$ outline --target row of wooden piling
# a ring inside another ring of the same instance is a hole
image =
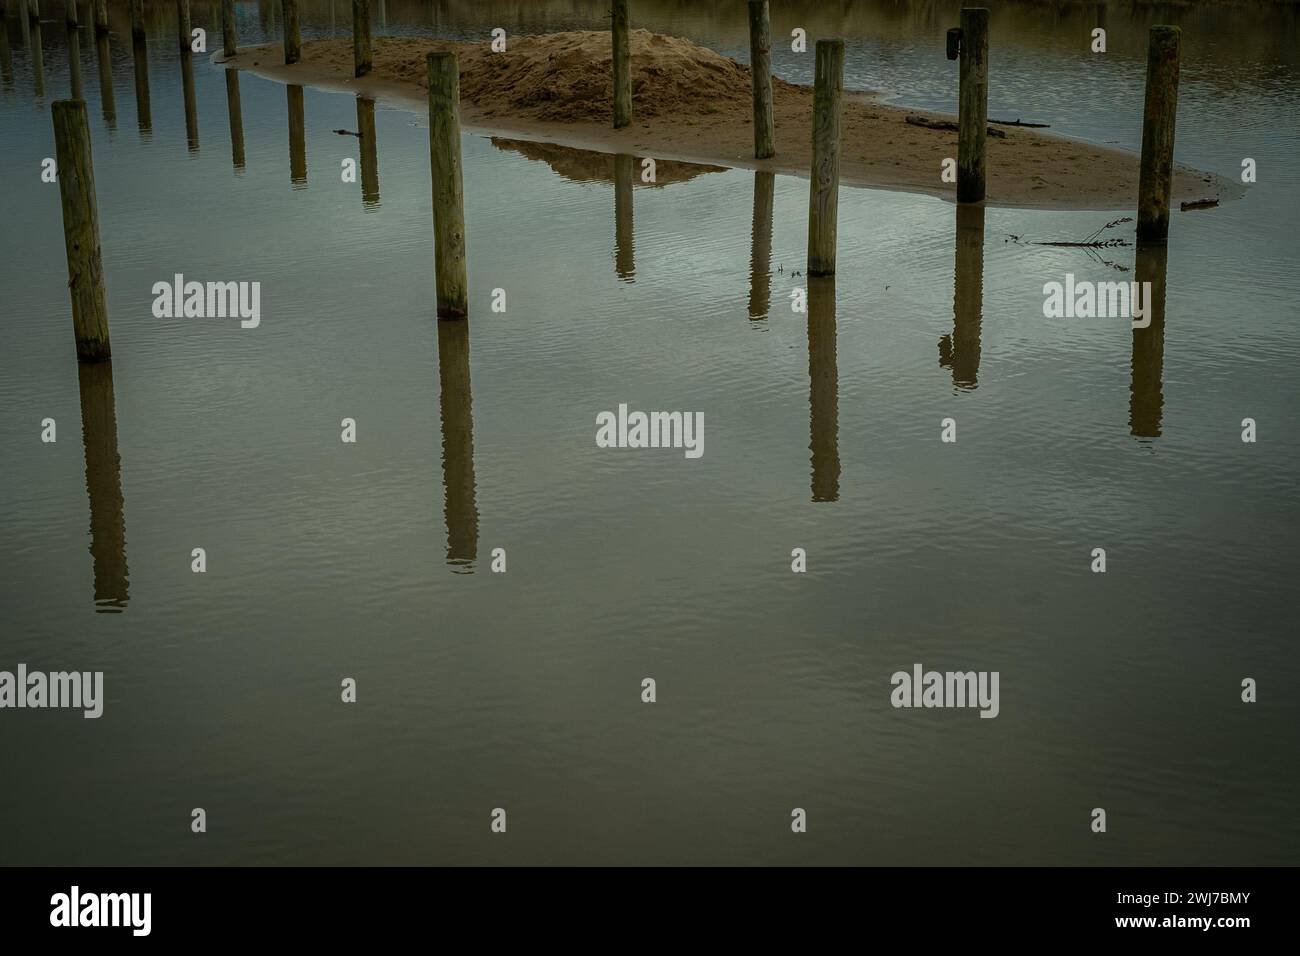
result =
[[[53,104],[74,327],[79,358],[89,362],[109,357],[110,352],[88,127],[84,102],[78,99]],[[430,53],[427,58],[437,314],[447,319],[469,314],[460,140],[459,69],[455,53]],[[806,272],[811,276],[833,275],[836,270],[837,222],[844,56],[844,40],[824,38],[816,43]],[[1179,64],[1179,27],[1154,26],[1150,32],[1139,190],[1137,234],[1139,241],[1163,241],[1168,235]],[[980,203],[985,198],[988,76],[988,10],[966,7],[961,14],[961,26],[948,33],[948,57],[960,59],[957,202]],[[767,0],[749,0],[755,153],[760,160],[775,155],[770,59],[771,35]],[[612,0],[613,119],[616,129],[629,125],[632,117],[628,0]],[[368,0],[353,0],[355,76],[370,72],[373,63]],[[302,54],[296,0],[281,0],[284,14],[285,63],[295,63]],[[222,0],[223,50],[228,57],[237,53],[233,0]],[[180,44],[185,53],[190,49],[189,1],[178,0]],[[132,29],[143,31],[141,0],[131,0]],[[96,22],[107,27],[106,0],[94,0]],[[26,0],[29,14],[38,0]]]

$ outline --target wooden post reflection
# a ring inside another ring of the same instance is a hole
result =
[[[73,99],[84,99],[84,91],[81,67],[79,28],[73,23],[66,24],[71,97]],[[73,10],[76,4],[72,4]]]
[[[838,501],[839,491],[840,461],[838,449],[838,387],[836,309],[836,285],[834,275],[808,278],[807,320],[808,324],[811,476],[812,501],[817,502]]]
[[[1135,258],[1134,279],[1137,283],[1150,282],[1150,296],[1145,298],[1151,323],[1146,328],[1132,328],[1131,392],[1130,397],[1130,435],[1141,438],[1155,438],[1161,435],[1163,404],[1163,360],[1167,259],[1167,247],[1162,244],[1139,243]]]
[[[116,128],[116,110],[112,74],[110,41],[107,34],[100,34],[95,38],[97,57],[98,74],[101,96],[102,113],[106,126],[111,130]]]
[[[42,30],[39,20],[33,19],[30,24],[30,44],[29,51],[33,71],[34,91],[37,97],[44,97],[43,50]]]
[[[227,96],[233,167],[237,170],[242,170],[245,165],[245,144],[242,123],[242,111],[239,74],[239,70],[227,69],[225,79]]]
[[[981,352],[983,249],[984,241],[985,208],[981,205],[957,204],[956,211],[955,264],[954,269],[954,330],[951,336],[943,336],[939,341],[940,366],[951,370],[954,387],[973,391],[977,386]]]
[[[633,281],[635,276],[635,259],[633,213],[633,194],[634,156],[619,153],[615,158],[615,265],[618,278],[625,281]]]
[[[197,152],[200,147],[196,96],[193,71],[192,54],[186,49],[180,52],[187,142],[187,148],[190,153]]]
[[[142,136],[150,133],[152,128],[147,46],[144,36],[133,36],[132,42],[138,129]]]
[[[771,255],[775,174],[756,170],[754,174],[754,187],[751,238],[750,288],[748,312],[750,320],[767,319],[770,307]]]
[[[78,371],[91,536],[90,551],[93,563],[94,599],[98,612],[116,612],[125,608],[128,598],[128,575],[125,548],[123,505],[113,383],[112,362],[78,363]]]
[[[307,165],[305,147],[305,111],[303,86],[298,85],[287,85],[287,96],[289,131],[289,147],[291,182],[296,185],[304,185],[307,181]]]
[[[437,320],[445,507],[445,519],[447,530],[447,562],[452,565],[468,565],[477,559],[478,517],[473,452],[473,432],[469,353],[469,322],[457,319]]]
[[[357,97],[357,111],[358,131],[360,135],[360,154],[362,197],[363,206],[372,207],[377,206],[380,200],[377,155],[377,141],[374,100]]]

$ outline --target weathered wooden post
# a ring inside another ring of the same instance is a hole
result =
[[[229,58],[237,55],[237,29],[234,4],[234,0],[222,0],[222,17],[223,57]],[[133,0],[134,3],[140,0]]]
[[[615,271],[618,278],[625,281],[633,281],[635,277],[634,202],[633,194],[635,174],[635,158],[630,154],[619,153],[614,156],[615,237]]]
[[[110,358],[111,353],[90,138],[85,102],[80,100],[63,100],[54,102],[52,110],[68,272],[68,288],[70,293],[78,361],[91,362]]]
[[[750,65],[752,81],[755,157],[761,159],[772,157],[775,153],[774,138],[773,95],[771,79],[771,43],[769,9],[768,0],[749,0]]]
[[[353,45],[354,51],[354,75],[359,78],[371,72],[373,62],[370,7],[369,0],[352,0]]]
[[[1146,83],[1136,235],[1139,241],[1162,241],[1167,240],[1172,188],[1174,147],[1180,60],[1180,27],[1157,25],[1150,28]]]
[[[111,361],[79,364],[78,371],[87,490],[89,501],[91,543],[90,548],[93,564],[94,598],[97,613],[119,613],[127,604],[129,593],[124,529],[123,502]]]
[[[141,134],[151,133],[151,108],[149,82],[147,46],[144,36],[133,36],[132,41],[138,128]]]
[[[189,0],[177,0],[178,22],[178,33],[179,49],[186,54],[192,52],[192,37],[190,7]]]
[[[290,169],[291,183],[300,185],[307,183],[307,164],[305,148],[305,117],[304,90],[301,85],[286,85],[288,116]]]
[[[369,207],[379,204],[379,190],[377,151],[377,138],[375,116],[375,100],[358,96],[357,101],[357,118],[360,143],[361,188],[363,206]]]
[[[957,190],[957,202],[981,202],[986,194],[987,109],[988,75],[988,10],[984,8],[962,8],[961,25],[957,38],[960,54],[959,83],[959,128]],[[953,53],[950,33],[949,56]]]
[[[843,40],[817,40],[816,51],[812,136],[812,165],[810,171],[810,192],[807,257],[807,273],[812,276],[834,275],[836,263],[841,107],[844,52]]]
[[[632,118],[629,22],[628,0],[612,0],[612,38],[613,100],[613,126],[617,129],[629,126]]]
[[[807,284],[807,328],[809,359],[810,463],[811,498],[812,502],[834,502],[838,500],[841,465],[838,447],[838,378],[836,312],[836,279],[831,277],[809,277]]]
[[[93,15],[94,27],[96,34],[107,34],[109,31],[108,7],[107,0],[93,0]]]
[[[137,39],[144,40],[146,36],[146,32],[143,8],[143,0],[130,0],[129,6],[131,25],[131,33],[133,38]]]
[[[447,318],[462,318],[468,315],[465,235],[461,157],[458,60],[454,53],[429,53],[427,59],[430,123],[430,151],[435,242],[437,316]]]
[[[242,111],[238,70],[228,69],[225,76],[232,155],[232,167],[239,171],[245,167],[245,145],[242,124]]]
[[[762,320],[768,317],[770,304],[771,254],[775,173],[755,170],[751,230],[750,293],[748,303],[748,315],[751,320]]]
[[[301,43],[297,0],[281,0],[283,17],[284,53],[284,59],[286,66],[299,62],[301,55]]]

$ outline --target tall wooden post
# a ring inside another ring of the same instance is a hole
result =
[[[1139,241],[1162,241],[1167,240],[1172,188],[1174,147],[1180,60],[1180,27],[1157,25],[1150,28],[1146,85],[1136,234]]]
[[[96,34],[107,34],[109,31],[108,8],[107,0],[93,0],[93,15],[94,27]]]
[[[957,186],[958,202],[979,202],[985,198],[986,188],[988,58],[988,10],[984,8],[964,8],[961,12],[959,100],[959,132]]]
[[[844,51],[843,40],[817,40],[816,53],[812,135],[812,164],[810,172],[810,193],[807,252],[807,273],[813,276],[832,275],[835,271],[836,261],[841,109]]]
[[[461,157],[458,60],[454,53],[429,53],[427,59],[430,123],[430,152],[435,240],[436,297],[438,317],[460,318],[468,315],[465,235]]]
[[[146,34],[145,23],[143,9],[143,0],[130,0],[129,7],[131,23],[131,32],[133,37],[144,41]]]
[[[613,100],[613,126],[617,129],[629,126],[632,118],[629,22],[628,0],[612,0],[612,38]]]
[[[192,50],[192,41],[190,7],[189,0],[177,0],[178,22],[178,35],[179,49],[184,53],[189,54]]]
[[[78,361],[90,362],[108,359],[111,355],[90,137],[85,103],[81,100],[64,100],[53,103],[52,110],[68,272],[68,288],[70,293]]]
[[[771,78],[771,38],[768,0],[749,0],[750,64],[752,81],[755,157],[760,159],[769,158],[775,154],[774,137],[773,98]]]
[[[281,0],[283,17],[284,53],[284,59],[286,66],[299,62],[301,55],[301,43],[297,0]]]
[[[234,4],[234,0],[221,0],[222,10],[223,57],[229,58],[237,55],[237,29]]]
[[[359,78],[371,72],[373,62],[370,7],[369,0],[352,0],[353,45],[354,49],[354,75]]]

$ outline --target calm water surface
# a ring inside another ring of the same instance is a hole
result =
[[[374,156],[332,130],[364,128],[371,108],[349,96],[290,87],[180,59],[171,4],[150,4],[148,45],[133,52],[124,2],[103,44],[83,27],[71,56],[61,8],[49,3],[37,31],[9,19],[1,101],[0,390],[0,668],[104,670],[107,702],[98,722],[65,710],[0,713],[0,863],[1294,863],[1300,860],[1294,590],[1300,571],[1296,367],[1300,190],[1296,12],[1268,7],[1005,6],[993,13],[991,115],[1051,122],[1054,132],[1137,147],[1147,26],[1172,20],[1185,29],[1178,160],[1234,176],[1249,156],[1260,170],[1245,198],[1212,212],[1174,215],[1167,256],[1040,247],[1028,240],[1077,239],[1126,213],[958,210],[937,198],[842,188],[838,278],[811,285],[808,316],[790,311],[790,290],[805,286],[806,180],[676,166],[654,187],[630,182],[628,160],[464,136],[472,321],[435,322],[426,119],[378,106]],[[74,64],[89,104],[114,354],[113,366],[78,370],[71,338],[58,190],[38,177],[53,148],[50,102],[70,95]],[[847,37],[846,85],[952,111],[957,78],[940,45],[958,5],[858,3],[842,16],[782,3],[773,32]],[[376,31],[463,36],[606,27],[603,3],[376,3]],[[1045,320],[1043,282],[1132,278],[1134,267],[1164,301],[1149,335],[1115,319]],[[914,664],[1001,672],[1001,715],[891,709],[889,675]],[[705,456],[596,449],[594,415],[619,406],[704,412]],[[261,282],[262,323],[153,318],[151,285],[173,277]],[[746,57],[743,4],[641,2],[633,23]],[[242,45],[278,35],[278,5],[237,4]],[[305,3],[304,36],[348,35],[347,4]],[[777,45],[777,71],[807,81],[812,62]],[[192,20],[219,44],[219,6],[194,3]],[[1087,53],[1090,29],[1107,27],[1110,54]],[[493,807],[508,809],[508,836],[488,833]],[[791,807],[808,809],[808,834],[789,833]],[[190,834],[190,808],[206,808],[210,832]],[[808,549],[808,574],[790,573],[791,548]],[[1109,833],[1089,833],[1090,810],[1108,810]],[[358,704],[338,702],[344,676],[358,680]],[[1108,573],[1088,573],[1092,548],[1107,549]],[[958,444],[939,443],[943,417],[958,420]],[[1239,702],[1245,676],[1259,681],[1259,703]],[[508,574],[488,573],[496,547],[508,549]],[[1258,444],[1239,441],[1243,417],[1259,422]],[[658,703],[639,702],[644,676],[658,680]],[[342,418],[357,420],[357,444],[338,441]],[[192,548],[206,548],[208,573],[190,572]],[[490,311],[492,288],[507,290],[508,312]],[[57,420],[57,443],[38,440],[45,417]],[[347,158],[360,161],[358,182],[340,181]]]

